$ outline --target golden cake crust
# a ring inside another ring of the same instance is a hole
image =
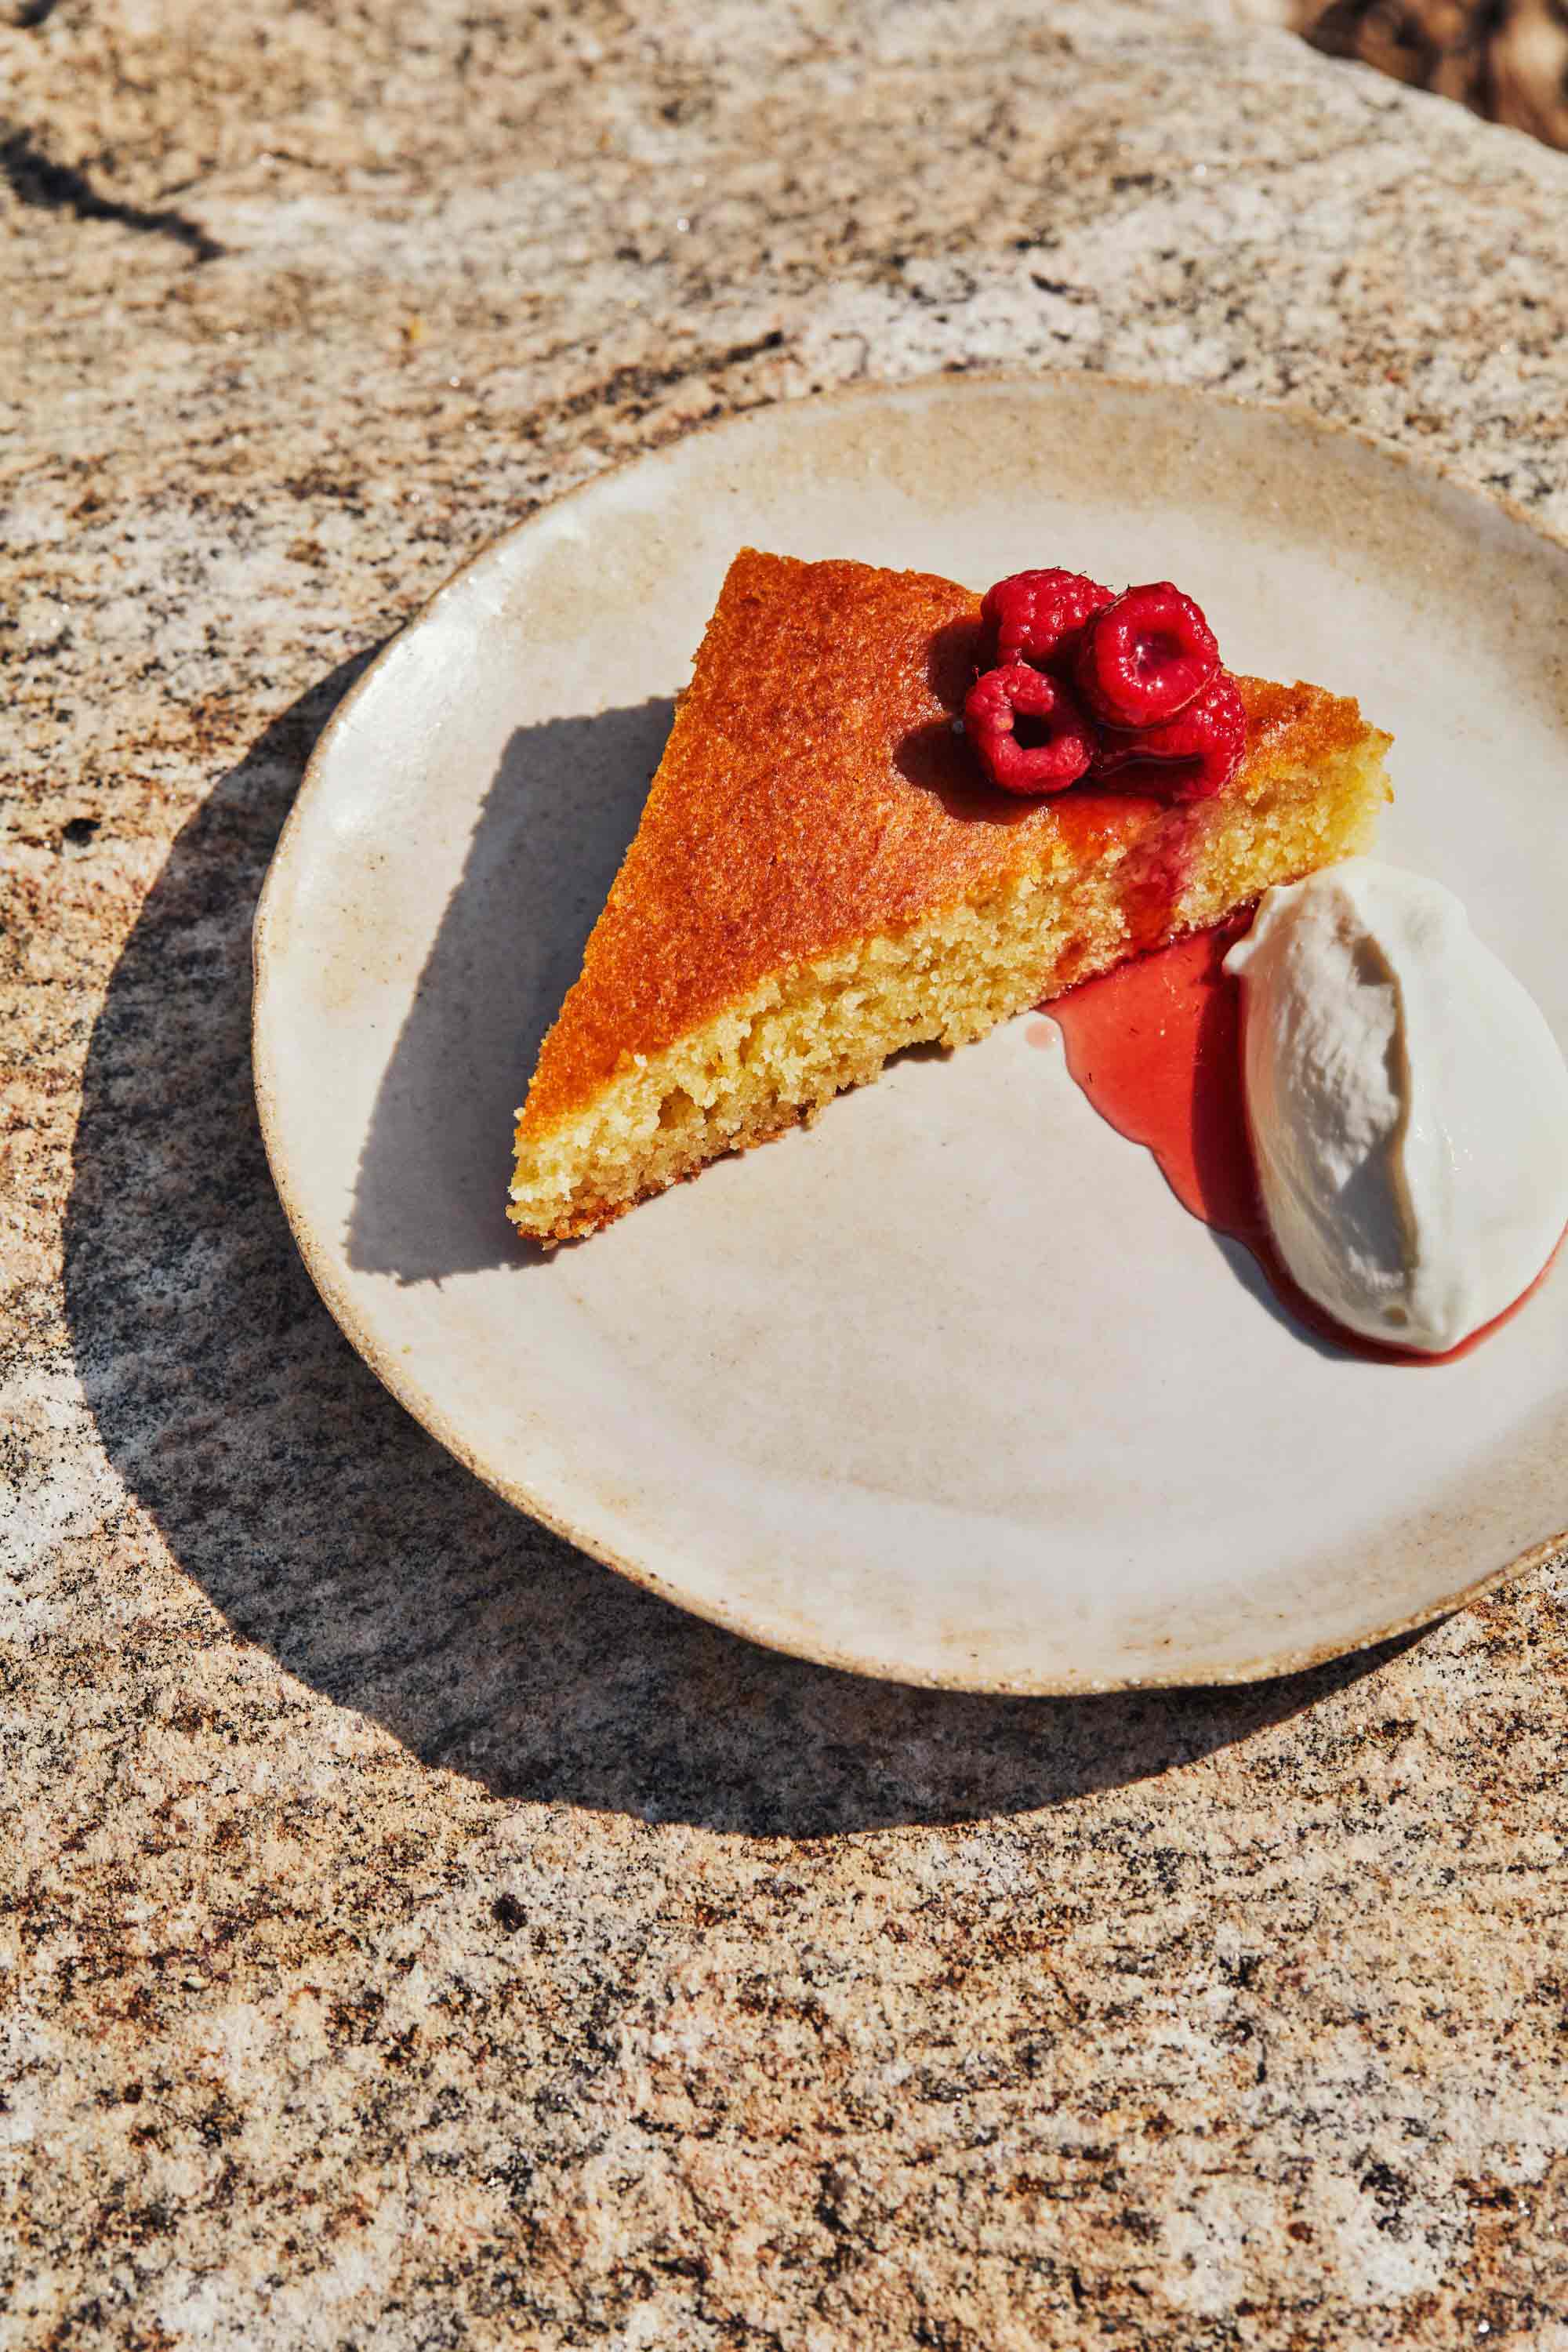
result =
[[[1179,835],[1187,813],[1136,791],[1079,788],[1051,800],[1009,800],[984,781],[952,723],[973,674],[981,600],[947,579],[846,562],[803,562],[747,549],[731,564],[633,843],[585,950],[583,971],[544,1043],[519,1129],[520,1142],[580,1108],[630,1058],[658,1054],[774,972],[869,933],[895,932],[928,913],[1005,884],[1023,867],[1067,872],[1118,845],[1159,857],[1163,833]],[[1357,704],[1313,687],[1240,677],[1249,724],[1248,757],[1226,793],[1260,796],[1273,771],[1351,748],[1367,735]]]

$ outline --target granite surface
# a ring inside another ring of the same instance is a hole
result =
[[[750,1649],[650,1600],[497,1503],[400,1413],[335,1332],[299,1265],[264,1171],[247,1075],[247,920],[312,737],[369,654],[462,556],[551,493],[705,416],[853,379],[994,364],[1118,370],[1293,402],[1373,428],[1568,527],[1568,161],[1211,5],[767,0],[243,9],[236,0],[11,0],[1,23],[5,732],[5,1560],[0,1593],[0,2347],[668,2347],[1568,2346],[1568,1576],[1550,1568],[1396,1648],[1258,1689],[1063,1703],[992,1702],[873,1686]]]

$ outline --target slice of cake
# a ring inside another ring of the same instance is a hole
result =
[[[953,1046],[1131,954],[1216,921],[1263,891],[1365,846],[1387,787],[1381,762],[1390,738],[1363,723],[1356,704],[1311,687],[1239,678],[1247,742],[1238,771],[1214,797],[1182,803],[1126,777],[1041,797],[1014,798],[991,785],[958,724],[982,640],[981,599],[949,580],[841,562],[806,563],[744,550],[731,567],[631,846],[585,950],[583,971],[545,1041],[517,1129],[511,1220],[546,1244],[590,1232],[717,1156],[764,1140],[876,1073],[893,1052],[924,1040]]]

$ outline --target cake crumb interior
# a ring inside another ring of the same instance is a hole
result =
[[[1274,883],[1289,881],[1367,845],[1377,808],[1388,797],[1378,737],[1300,768],[1274,767],[1257,796],[1223,796],[1173,813],[1152,844],[1059,871],[1046,863],[1014,875],[1004,888],[936,910],[898,933],[878,933],[775,975],[658,1055],[630,1058],[590,1101],[539,1133],[521,1134],[510,1216],[546,1245],[591,1231],[723,1153],[748,1149],[818,1111],[835,1094],[872,1078],[893,1053],[923,1042],[956,1046],[1138,950],[1215,922]]]

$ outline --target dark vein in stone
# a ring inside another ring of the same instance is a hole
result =
[[[0,173],[23,205],[68,214],[78,219],[111,221],[141,234],[167,236],[185,247],[198,263],[220,257],[226,249],[196,223],[173,209],[150,210],[105,196],[79,170],[51,159],[26,129],[13,129],[0,139]]]

